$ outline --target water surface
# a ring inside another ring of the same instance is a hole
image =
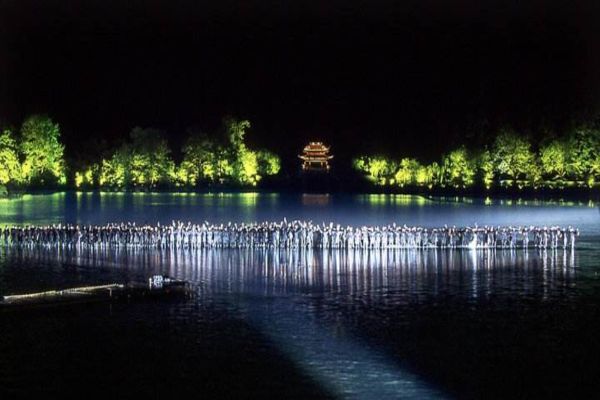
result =
[[[167,251],[124,249],[83,250],[11,248],[0,250],[0,294],[24,293],[31,290],[113,282],[144,281],[152,274],[163,273],[194,282],[196,296],[190,300],[76,306],[0,313],[0,394],[13,396],[74,395],[92,389],[99,394],[129,396],[200,395],[204,397],[351,398],[503,398],[574,397],[574,393],[593,393],[597,388],[600,283],[598,273],[600,214],[596,205],[586,202],[505,201],[490,199],[437,198],[397,195],[173,194],[60,193],[0,201],[0,225],[67,222],[84,224],[116,221],[157,222],[183,221],[246,222],[298,218],[354,225],[394,223],[432,226],[478,224],[576,225],[582,232],[576,251],[473,251],[459,250],[309,251],[229,250]]]

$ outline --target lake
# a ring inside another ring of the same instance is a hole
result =
[[[245,249],[192,250],[0,248],[0,295],[92,284],[119,282],[145,282],[151,274],[166,274],[193,282],[195,295],[191,298],[74,305],[0,312],[0,397],[5,398],[43,396],[82,396],[91,391],[96,395],[125,397],[142,396],[157,397],[187,395],[208,398],[561,398],[591,395],[599,389],[598,377],[600,346],[600,211],[593,202],[424,197],[409,195],[313,195],[265,193],[214,194],[162,193],[84,193],[66,192],[0,200],[0,226],[57,223],[89,224],[126,221],[169,224],[174,220],[197,222],[244,222],[298,219],[356,225],[395,223],[433,227],[446,225],[574,225],[582,231],[575,251],[499,250],[412,250],[328,251]]]

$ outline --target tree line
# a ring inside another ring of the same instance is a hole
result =
[[[278,156],[266,150],[255,150],[248,147],[244,139],[251,122],[225,117],[220,135],[209,135],[202,133],[190,134],[182,149],[182,159],[180,163],[175,162],[168,144],[161,131],[151,128],[144,129],[137,127],[131,131],[127,140],[100,159],[75,168],[65,161],[64,147],[60,139],[61,134],[59,125],[46,116],[34,115],[24,121],[18,133],[5,128],[0,135],[0,185],[7,187],[51,187],[71,185],[78,188],[147,189],[162,187],[195,187],[212,184],[243,186],[256,186],[263,177],[278,174],[281,164]]]
[[[571,187],[590,188],[598,187],[600,180],[600,128],[588,125],[573,128],[564,136],[545,140],[536,145],[512,129],[501,129],[489,145],[477,150],[469,149],[463,145],[442,156],[440,160],[427,164],[413,158],[403,158],[399,160],[381,156],[362,156],[353,160],[353,167],[362,173],[370,181],[377,186],[428,188],[450,188],[454,189],[479,188],[488,190],[496,187],[507,188],[538,188],[563,189]]]
[[[161,131],[150,128],[134,128],[124,142],[92,160],[85,160],[76,165],[65,161],[65,147],[61,142],[60,126],[47,116],[34,115],[25,119],[18,131],[3,129],[0,134],[0,189],[69,186],[84,189],[100,188],[107,189],[197,188],[212,185],[257,186],[264,177],[277,175],[281,168],[280,157],[266,150],[249,148],[245,138],[251,122],[229,117],[224,119],[222,127],[216,134],[190,133],[181,150],[181,162],[176,162]],[[408,157],[397,159],[381,156],[362,156],[354,159],[353,166],[375,185],[402,188],[447,188],[456,189],[479,188],[592,188],[600,186],[600,128],[596,125],[583,125],[571,130],[561,137],[548,138],[539,143],[534,143],[511,129],[501,129],[489,144],[479,149],[470,149],[463,145],[443,155],[439,161],[424,163],[415,158]]]

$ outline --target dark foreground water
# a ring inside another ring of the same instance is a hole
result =
[[[168,223],[172,219],[198,221],[246,221],[300,218],[348,224],[401,223],[435,226],[446,224],[573,224],[583,231],[576,252],[498,251],[312,251],[218,250],[178,252],[147,250],[62,251],[46,249],[0,249],[0,294],[22,293],[34,290],[114,282],[145,281],[151,274],[162,273],[189,280],[195,284],[195,298],[54,307],[0,312],[0,398],[43,396],[86,397],[90,395],[161,398],[182,395],[206,398],[588,398],[600,389],[598,378],[600,346],[600,212],[595,204],[562,202],[526,202],[465,199],[432,199],[410,196],[314,196],[264,194],[192,195],[65,194],[30,196],[17,200],[0,200],[0,225],[57,222],[95,223],[125,220]]]

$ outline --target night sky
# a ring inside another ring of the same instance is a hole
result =
[[[310,139],[325,139],[341,157],[378,151],[389,155],[433,158],[459,143],[479,144],[498,126],[511,125],[536,137],[547,131],[560,131],[574,121],[589,118],[600,109],[600,6],[598,1],[419,0],[415,1],[209,1],[56,1],[0,0],[0,119],[16,126],[27,114],[45,112],[61,124],[69,152],[90,151],[92,139],[119,140],[134,126],[154,126],[166,131],[173,148],[179,148],[187,127],[196,126],[208,131],[215,129],[226,114],[250,119],[254,124],[248,141],[291,157]]]

